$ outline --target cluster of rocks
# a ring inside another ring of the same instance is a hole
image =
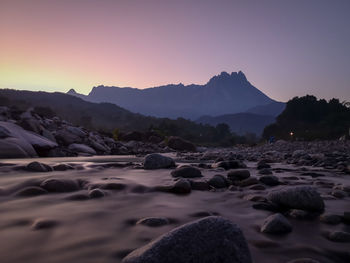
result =
[[[40,116],[31,109],[24,112],[15,111],[7,107],[0,107],[0,158],[50,157],[81,156],[97,155],[134,154],[145,154],[155,152],[168,152],[176,150],[195,150],[195,146],[191,143],[177,137],[170,137],[166,145],[163,137],[154,132],[143,133],[137,132],[126,133],[121,136],[121,140],[116,141],[110,137],[95,131],[90,131],[82,127],[77,127],[70,123],[57,117],[48,118]]]

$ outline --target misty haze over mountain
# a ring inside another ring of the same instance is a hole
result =
[[[87,96],[76,93],[73,89],[67,93],[79,97],[91,102],[110,102],[133,112],[158,117],[164,117],[173,118],[182,117],[194,120],[204,116],[214,116],[244,112],[258,113],[264,115],[276,116],[284,109],[284,103],[278,102],[270,98],[251,84],[242,71],[230,73],[225,72],[213,77],[204,85],[190,84],[192,85],[174,84],[144,89],[112,87],[103,85],[95,87],[92,90]]]

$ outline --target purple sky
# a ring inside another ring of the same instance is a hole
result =
[[[0,87],[52,91],[66,91],[71,88],[82,93],[88,93],[92,87],[99,84],[143,88],[171,83],[204,84],[213,76],[223,71],[229,72],[242,70],[252,84],[274,99],[285,101],[295,96],[311,94],[328,99],[334,97],[344,100],[350,100],[350,1],[346,0],[258,0],[254,1],[204,0],[168,0],[55,0],[0,0]]]

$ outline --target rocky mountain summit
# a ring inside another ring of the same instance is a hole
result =
[[[283,109],[284,103],[278,102],[270,98],[251,84],[247,79],[243,71],[230,73],[223,72],[218,75],[211,78],[206,84],[202,85],[190,84],[192,85],[175,84],[143,89],[137,89],[128,87],[124,88],[112,86],[105,86],[101,85],[93,88],[87,96],[77,93],[73,90],[68,91],[68,94],[93,102],[109,102],[115,104],[133,112],[152,116],[174,118],[182,117],[192,119],[196,119],[204,115],[216,116],[226,114],[230,114],[248,111],[251,110],[255,112],[258,106],[259,112],[268,112],[268,115],[277,116]]]

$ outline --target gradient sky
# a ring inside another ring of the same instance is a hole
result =
[[[171,83],[204,84],[213,76],[223,71],[229,72],[242,70],[252,84],[274,99],[285,101],[295,96],[302,96],[308,93],[327,99],[334,97],[350,101],[350,0],[258,0],[254,1],[204,0],[119,0],[0,0],[0,88],[9,88],[65,92],[72,87],[81,93],[88,93],[92,87],[100,84],[144,88]]]

